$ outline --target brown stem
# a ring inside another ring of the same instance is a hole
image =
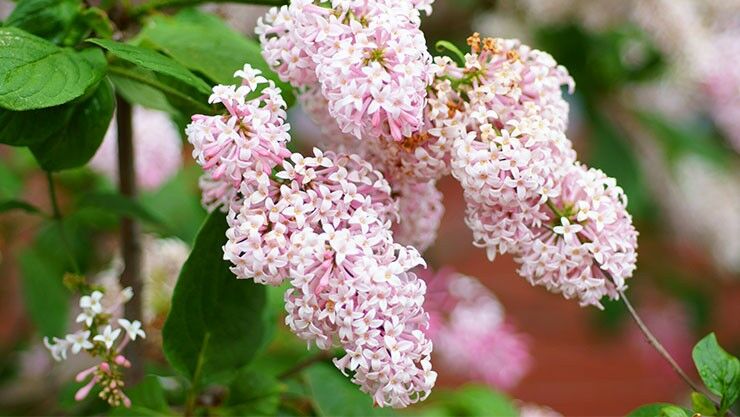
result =
[[[124,316],[129,320],[141,320],[141,304],[142,294],[140,232],[138,223],[132,217],[124,216],[121,221],[121,244],[124,269],[121,276],[120,283],[123,288],[130,287],[134,290],[134,296],[125,306]],[[132,106],[118,95],[117,100],[118,152],[119,186],[120,194],[135,200],[137,193],[132,125]],[[143,352],[141,343],[132,343],[127,347],[126,355],[133,366],[127,374],[129,384],[140,380],[143,376]]]
[[[331,358],[332,356],[331,352],[325,351],[321,351],[311,356],[296,364],[294,367],[287,370],[279,375],[278,378],[282,380],[287,379],[299,373],[305,369],[316,363],[324,361]]]

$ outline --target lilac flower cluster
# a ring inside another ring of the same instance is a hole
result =
[[[425,263],[415,248],[394,242],[391,225],[398,215],[398,207],[382,174],[358,156],[315,150],[310,157],[287,151],[289,125],[285,123],[285,104],[273,83],[266,80],[247,64],[236,76],[243,78],[242,86],[215,86],[210,101],[223,104],[228,114],[221,116],[194,116],[187,130],[196,161],[205,169],[204,203],[213,208],[220,205],[227,211],[228,228],[223,257],[232,263],[232,270],[237,277],[269,285],[279,285],[289,279],[291,287],[286,293],[286,323],[296,335],[322,349],[341,347],[347,353],[334,361],[343,372],[352,372],[352,380],[380,406],[402,407],[424,399],[434,385],[436,374],[431,368],[430,356],[432,345],[423,332],[429,318],[422,308],[426,286],[411,270]],[[261,84],[266,84],[255,99],[245,99]]]
[[[99,397],[115,407],[122,405],[130,408],[131,402],[124,392],[123,368],[130,368],[131,364],[122,353],[129,342],[147,337],[139,320],[130,321],[124,318],[119,318],[117,328],[112,322],[114,313],[122,309],[123,305],[133,297],[132,288],[125,288],[113,297],[106,297],[107,294],[100,290],[94,290],[87,295],[80,297],[79,304],[81,311],[76,320],[83,328],[62,338],[44,338],[44,344],[49,350],[56,361],[67,360],[69,350],[73,354],[85,352],[92,356],[101,358],[101,362],[78,373],[74,379],[78,382],[89,381],[75,393],[75,398],[78,402],[84,399],[96,385],[100,387]],[[123,331],[124,333],[122,340],[118,342]]]
[[[466,97],[460,105],[467,116],[466,132],[453,140],[451,159],[452,174],[462,185],[467,205],[466,222],[473,232],[476,245],[486,249],[491,260],[499,253],[512,252],[520,265],[519,273],[534,285],[541,285],[568,298],[578,298],[581,304],[601,307],[600,300],[604,295],[616,299],[635,269],[637,234],[626,208],[626,197],[616,182],[599,171],[585,168],[576,161],[576,155],[564,133],[567,124],[568,106],[561,93],[561,86],[573,87],[573,80],[547,53],[530,49],[514,40],[482,39],[477,34],[469,38],[471,53],[466,54],[464,67],[460,68],[450,59],[441,58],[436,61],[438,77],[450,78],[461,96]]]
[[[294,0],[287,6],[272,9],[258,24],[257,31],[262,44],[264,57],[282,78],[299,88],[318,89],[326,99],[328,111],[343,132],[359,138],[388,136],[398,141],[421,128],[427,88],[431,81],[429,66],[431,61],[420,26],[419,7],[429,11],[430,1],[390,0],[335,0],[330,3],[310,0]]]
[[[565,132],[569,110],[560,88],[574,89],[571,77],[551,56],[511,40],[470,37],[471,51],[457,63],[445,56],[430,60],[419,25],[419,9],[429,12],[430,1],[293,0],[289,6],[272,9],[257,27],[265,58],[281,78],[294,85],[306,112],[323,127],[325,153],[315,148],[310,156],[289,152],[285,105],[277,87],[248,65],[234,75],[243,78],[241,86],[215,86],[209,102],[223,104],[227,112],[216,116],[195,115],[187,130],[194,157],[207,173],[201,179],[205,206],[225,210],[229,226],[224,254],[236,276],[269,285],[291,284],[285,296],[288,327],[301,338],[323,350],[341,346],[345,354],[333,362],[381,406],[403,407],[426,398],[436,379],[430,360],[432,345],[426,334],[429,318],[423,307],[426,285],[411,269],[425,264],[419,253],[434,242],[443,211],[442,196],[434,183],[449,173],[461,183],[467,205],[466,222],[473,231],[476,245],[486,249],[491,260],[499,253],[512,252],[525,279],[588,305],[600,306],[602,296],[618,297],[635,265],[636,232],[626,209],[626,198],[613,179],[579,164]],[[456,362],[470,345],[511,336],[511,329],[502,324],[494,299],[479,288],[455,295],[459,314],[450,315],[452,334],[444,345]],[[483,378],[502,386],[519,378],[518,374],[487,370]],[[526,363],[519,338],[512,337],[504,355]],[[471,317],[488,320],[481,335],[472,331]]]
[[[512,253],[521,264],[520,273],[532,283],[580,300],[581,304],[599,306],[601,296],[616,297],[635,268],[636,232],[631,223],[622,190],[611,180],[571,180],[579,171],[575,152],[565,134],[569,107],[562,94],[563,86],[572,91],[575,84],[565,69],[548,54],[523,45],[518,40],[469,37],[470,52],[458,63],[447,57],[438,57],[430,64],[424,62],[433,80],[425,80],[426,90],[419,124],[412,124],[411,132],[351,130],[335,109],[336,103],[352,103],[366,115],[377,98],[368,99],[365,87],[339,73],[332,73],[331,82],[338,80],[344,89],[329,93],[321,78],[325,65],[336,65],[340,72],[356,65],[370,65],[368,58],[333,50],[327,63],[317,62],[325,37],[318,34],[323,29],[347,41],[343,45],[355,45],[357,37],[342,38],[343,25],[352,25],[354,19],[385,2],[363,2],[364,10],[351,9],[352,2],[333,1],[334,13],[309,1],[293,1],[290,6],[272,12],[259,29],[268,62],[284,78],[300,88],[304,108],[326,133],[321,146],[340,152],[354,151],[384,174],[400,204],[396,238],[423,251],[434,242],[443,211],[440,194],[434,187],[435,181],[449,172],[461,183],[467,204],[466,222],[473,232],[475,245],[485,248],[491,260],[499,253]],[[277,57],[278,43],[290,42],[312,65]],[[299,22],[308,19],[314,23],[311,33],[306,33]],[[310,67],[311,76],[296,80],[295,74]],[[556,231],[567,225],[574,231],[568,238]],[[301,39],[322,39],[300,47]],[[591,208],[587,215],[573,208],[582,206]],[[606,190],[588,189],[594,181]],[[407,91],[408,102],[416,103],[415,96]],[[595,171],[584,170],[589,177],[599,176]],[[414,197],[405,203],[404,195]],[[348,69],[344,74],[356,74]]]

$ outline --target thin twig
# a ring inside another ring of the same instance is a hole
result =
[[[619,290],[620,297],[630,313],[632,317],[648,341],[669,364],[674,370],[689,386],[693,391],[702,392],[702,390],[685,372],[672,357],[652,333],[643,321],[636,311],[623,290]]]
[[[296,375],[305,369],[316,363],[322,362],[331,358],[332,356],[331,352],[325,351],[321,351],[316,354],[309,357],[298,363],[293,367],[278,375],[278,379],[284,380]]]
[[[122,288],[131,287],[135,295],[125,306],[125,317],[132,321],[137,320],[142,321],[141,304],[142,294],[140,232],[139,226],[133,217],[124,216],[121,221],[121,241],[122,255],[124,267],[120,281]],[[132,125],[132,114],[131,105],[119,96],[117,97],[118,157],[119,179],[120,194],[135,200],[137,194]],[[144,375],[143,360],[142,344],[132,343],[127,350],[127,356],[133,367],[127,374],[129,383],[139,381]]]

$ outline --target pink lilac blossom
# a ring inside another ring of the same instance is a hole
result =
[[[400,244],[412,246],[422,253],[428,249],[436,240],[437,234],[444,212],[443,195],[436,187],[434,181],[424,183],[405,183],[393,190],[398,193],[399,213],[398,223],[394,227],[394,237]]]
[[[725,134],[729,142],[739,154],[740,152],[740,27],[732,31],[715,35],[712,40],[713,45],[720,56],[723,65],[706,65],[705,74],[702,84],[707,94],[710,109],[715,121]]]
[[[653,305],[645,306],[641,309],[644,322],[651,330],[681,367],[692,367],[691,353],[695,338],[691,328],[691,318],[685,307],[678,302],[672,301],[662,305]],[[644,364],[668,377],[674,375],[674,371],[665,361],[661,360],[659,355],[645,340],[644,334],[635,326],[631,326],[628,333],[631,344],[638,349]]]
[[[145,190],[152,190],[158,188],[178,172],[182,164],[182,140],[175,126],[166,113],[134,105],[132,118],[137,184]],[[117,182],[118,172],[117,149],[117,125],[114,117],[100,147],[90,163],[92,169],[105,175],[112,181]]]
[[[423,333],[428,317],[422,307],[426,285],[409,270],[425,263],[415,249],[394,242],[390,224],[398,217],[398,207],[382,174],[357,155],[339,155],[314,149],[312,157],[288,152],[284,145],[290,139],[282,105],[271,107],[280,111],[265,122],[260,103],[268,107],[279,98],[279,91],[270,85],[270,93],[275,99],[262,97],[255,102],[229,97],[252,92],[222,86],[216,87],[215,101],[223,103],[231,116],[209,118],[196,115],[187,130],[195,147],[194,156],[215,181],[226,181],[234,190],[231,201],[225,202],[229,226],[224,253],[238,279],[253,279],[258,283],[278,285],[289,279],[291,287],[286,293],[286,323],[297,336],[322,349],[342,347],[347,355],[334,360],[341,372],[351,372],[353,381],[380,406],[403,407],[426,398],[437,378],[430,361],[432,345]],[[246,65],[242,73],[257,80],[258,75]],[[278,134],[262,133],[268,123]]]
[[[234,76],[242,78],[242,84],[238,86],[219,85],[214,87],[208,103],[220,103],[227,109],[228,114],[212,116],[195,115],[186,129],[188,140],[193,146],[193,156],[206,172],[200,182],[203,193],[203,204],[211,210],[219,206],[228,207],[229,202],[235,197],[240,187],[247,186],[262,189],[266,186],[268,177],[274,168],[280,165],[290,154],[285,145],[290,139],[288,132],[290,126],[284,122],[286,115],[285,109],[286,104],[274,82],[266,80],[259,71],[246,64],[244,69],[236,72]],[[256,90],[258,86],[266,83],[267,87],[261,89],[259,97],[248,100],[247,96]],[[245,180],[245,173],[256,173]]]
[[[44,344],[56,361],[66,360],[69,352],[76,355],[84,351],[92,356],[101,358],[101,362],[78,373],[74,379],[78,382],[89,381],[75,393],[74,399],[78,401],[84,400],[96,385],[101,388],[98,396],[114,407],[120,406],[131,407],[131,401],[123,391],[123,368],[130,368],[131,364],[122,353],[127,344],[137,339],[147,337],[139,320],[130,321],[124,318],[116,319],[117,327],[113,322],[113,314],[121,310],[122,306],[134,296],[131,288],[125,288],[113,297],[107,297],[103,291],[95,290],[79,298],[79,305],[81,312],[75,321],[82,324],[82,329],[61,338],[54,337],[51,342],[48,338],[44,338]]]
[[[318,87],[328,102],[328,111],[343,132],[361,138],[391,137],[398,141],[419,129],[423,123],[426,89],[432,81],[429,66],[431,61],[420,26],[419,12],[409,0],[387,0],[365,1],[355,0],[333,1],[330,8],[309,0],[296,0],[280,9],[273,9],[260,21],[256,32],[260,37],[265,59],[282,78],[297,87]]]
[[[452,174],[462,185],[467,204],[466,222],[473,232],[476,245],[487,249],[488,256],[492,261],[496,254],[515,250],[517,243],[526,233],[526,225],[536,221],[537,208],[546,202],[547,197],[559,194],[559,178],[576,157],[571,144],[563,132],[567,124],[568,104],[563,98],[560,87],[566,85],[572,89],[573,82],[565,70],[546,53],[528,48],[517,41],[487,38],[482,39],[475,33],[469,40],[472,52],[466,55],[465,68],[459,68],[450,58],[440,58],[435,62],[437,75],[453,80],[457,88],[468,99],[457,101],[467,117],[467,133],[456,137],[452,146]]]
[[[420,130],[397,141],[391,138],[381,137],[372,141],[358,141],[353,137],[341,133],[332,117],[327,111],[326,101],[312,89],[306,90],[301,96],[301,102],[308,115],[314,120],[324,133],[322,145],[338,151],[354,151],[370,162],[393,184],[403,182],[411,182],[420,183],[438,179],[450,173],[450,157],[452,145],[455,139],[465,134],[465,116],[458,108],[460,97],[451,87],[449,80],[438,78],[430,87],[424,114],[424,122]]]
[[[425,307],[430,315],[430,326],[427,333],[435,345],[435,352],[448,369],[461,373],[472,379],[481,380],[498,389],[510,389],[516,385],[530,369],[532,360],[526,339],[515,331],[514,327],[505,319],[503,307],[492,293],[475,279],[445,269],[435,273],[426,271],[419,274],[428,282],[427,296]]]
[[[547,199],[546,205],[540,207],[537,220],[529,231],[531,238],[523,241],[518,250],[515,259],[520,265],[519,274],[533,285],[541,285],[556,293],[561,293],[567,298],[578,298],[582,305],[592,305],[603,308],[599,300],[606,295],[615,300],[619,296],[618,291],[626,289],[625,281],[635,271],[637,238],[638,234],[626,209],[627,197],[614,179],[607,176],[599,170],[576,164],[571,166],[562,181],[560,194]]]

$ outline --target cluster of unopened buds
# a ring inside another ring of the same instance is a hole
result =
[[[573,88],[573,79],[549,55],[511,40],[469,37],[470,54],[450,48],[460,57],[460,63],[443,56],[432,60],[419,27],[421,9],[429,13],[431,1],[389,0],[294,0],[287,6],[273,9],[257,24],[265,58],[281,79],[294,85],[306,112],[325,130],[325,140],[307,157],[287,150],[290,138],[284,101],[274,83],[248,65],[234,74],[243,80],[239,86],[215,86],[209,102],[223,104],[224,113],[216,116],[194,115],[186,133],[194,147],[193,156],[206,172],[201,179],[204,206],[225,211],[229,227],[223,252],[237,277],[275,286],[289,280],[292,287],[286,292],[287,325],[301,338],[323,349],[341,347],[347,354],[334,362],[381,406],[402,407],[426,398],[436,379],[430,360],[432,345],[427,336],[429,317],[423,307],[426,285],[411,269],[425,264],[419,253],[434,242],[443,211],[442,198],[434,183],[449,173],[461,183],[467,205],[466,222],[473,231],[476,245],[485,248],[490,258],[509,251],[519,263],[523,278],[587,305],[599,306],[602,296],[617,297],[635,268],[636,233],[626,209],[626,197],[612,178],[580,164],[565,133],[569,108],[560,88]]]
[[[81,329],[62,338],[44,338],[44,343],[56,361],[66,360],[70,351],[74,355],[85,352],[92,357],[101,359],[99,363],[78,373],[75,378],[77,382],[89,381],[77,391],[74,398],[78,401],[85,399],[96,385],[100,388],[98,396],[113,406],[121,406],[130,407],[132,401],[124,394],[123,368],[131,368],[131,363],[122,353],[128,343],[147,336],[138,320],[130,321],[124,318],[114,319],[115,313],[121,310],[122,305],[129,301],[133,296],[132,288],[126,288],[114,297],[107,297],[105,293],[99,290],[94,290],[90,294],[80,297],[79,304],[81,312],[75,320],[82,325]]]

